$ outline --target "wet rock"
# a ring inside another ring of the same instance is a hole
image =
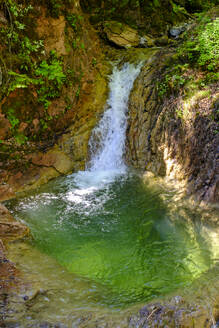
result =
[[[219,328],[219,320],[218,320],[212,328]]]
[[[213,117],[216,122],[219,122],[219,98],[217,99],[216,100],[213,105]]]
[[[130,96],[129,105],[129,117],[127,139],[127,158],[130,163],[136,167],[152,172],[156,175],[168,177],[168,180],[179,181],[175,185],[184,190],[189,195],[195,195],[195,200],[214,203],[214,206],[218,206],[219,200],[219,179],[218,154],[219,134],[215,133],[216,127],[216,122],[209,117],[216,105],[212,103],[215,96],[215,90],[213,85],[212,90],[213,100],[206,96],[193,102],[189,111],[191,114],[189,118],[179,118],[176,112],[176,107],[186,108],[187,104],[182,98],[174,95],[170,97],[166,95],[161,101],[156,90],[156,83],[159,83],[158,66],[163,67],[158,53],[157,58],[149,65],[145,64],[136,80]],[[196,116],[196,112],[202,113]]]
[[[16,285],[16,279],[17,271],[13,263],[10,262],[6,257],[6,250],[3,243],[1,239],[0,240],[0,302],[1,304],[1,299],[4,294],[7,293],[8,290]]]
[[[168,45],[170,41],[167,35],[165,35],[161,37],[156,39],[155,42],[156,45],[159,46],[164,46]]]
[[[65,44],[65,31],[66,21],[64,16],[60,16],[59,18],[55,19],[51,17],[40,16],[37,22],[37,32],[39,36],[39,38],[43,38],[45,41],[45,48],[48,54],[51,50],[55,49],[58,55],[67,55],[67,50]]]
[[[146,47],[144,48],[150,47],[154,47],[155,45],[155,40],[152,38],[146,35],[144,35],[144,36],[140,38],[140,41],[139,46],[142,47]]]
[[[215,111],[219,111],[219,97],[214,103],[214,109]]]
[[[22,328],[22,325],[19,323],[12,323],[8,322],[4,324],[6,325],[2,327],[9,328]]]
[[[8,209],[2,204],[0,204],[0,216],[6,215],[10,215],[10,213]]]
[[[36,327],[43,328],[53,328],[53,327],[50,323],[44,322],[45,323],[41,323]]]
[[[140,38],[137,31],[125,24],[115,21],[107,21],[104,27],[104,31],[106,35],[108,40],[116,45],[116,46],[124,48],[134,47],[138,46],[140,42]]]
[[[7,24],[8,22],[4,15],[4,14],[1,10],[0,13],[0,24]]]
[[[186,26],[184,24],[183,26],[173,27],[169,29],[169,36],[174,38],[176,39],[186,30]]]
[[[15,193],[13,189],[10,185],[6,184],[2,184],[4,185],[0,185],[0,201],[2,201],[15,197]]]
[[[23,237],[29,234],[29,230],[25,225],[21,223],[16,221],[4,205],[0,204],[0,238],[4,240],[15,240]]]
[[[45,154],[43,153],[34,154],[31,159],[33,164],[35,165],[55,168],[60,174],[64,174],[69,172],[72,170],[73,166],[72,162],[68,156],[67,156],[57,148],[52,150]]]
[[[38,132],[40,127],[40,123],[39,119],[35,118],[32,122],[32,123],[34,127],[34,131],[37,133]]]
[[[167,328],[184,327],[190,327],[199,328],[201,327],[212,328],[211,321],[208,317],[208,312],[205,308],[201,308],[188,303],[186,304],[179,295],[180,303],[175,302],[175,299],[171,300],[162,304],[156,303],[152,304],[148,304],[147,307],[142,308],[139,312],[139,318],[132,317],[132,327],[145,328],[155,328],[159,327],[162,328],[169,327]]]
[[[0,113],[0,139],[3,140],[7,138],[10,134],[10,130],[11,126],[8,120],[9,119],[6,119],[4,115]]]
[[[21,122],[18,129],[19,132],[22,133],[27,129],[28,125],[26,122]]]

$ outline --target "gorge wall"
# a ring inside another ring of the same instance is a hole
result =
[[[61,174],[69,173],[73,170],[83,169],[87,155],[87,146],[91,130],[95,125],[99,115],[103,110],[107,93],[107,84],[106,75],[108,71],[108,67],[105,63],[98,36],[86,17],[82,12],[78,1],[56,1],[40,2],[32,1],[27,3],[23,1],[1,1],[0,8],[1,45],[0,50],[1,83],[0,102],[0,175],[1,182],[0,193],[1,200],[13,197],[15,191],[34,188]]]
[[[131,94],[129,106],[130,112],[127,142],[128,160],[135,167],[150,171],[156,175],[165,177],[186,187],[187,195],[195,194],[198,201],[203,200],[207,202],[218,203],[219,199],[219,182],[218,178],[219,170],[218,156],[219,134],[217,133],[216,104],[218,97],[218,83],[216,82],[204,87],[198,87],[197,81],[200,77],[198,71],[185,70],[180,76],[185,78],[184,85],[179,88],[176,79],[176,75],[172,75],[175,79],[168,81],[170,90],[168,95],[165,93],[161,98],[162,76],[162,70],[167,74],[168,68],[176,64],[176,59],[174,59],[174,54],[160,52],[155,55],[148,64],[144,66],[136,82]],[[196,90],[191,92],[193,82],[193,86],[196,79]]]

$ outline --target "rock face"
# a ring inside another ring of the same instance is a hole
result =
[[[15,220],[7,209],[4,205],[0,204],[0,237],[3,241],[14,240],[21,238],[29,234],[29,230],[26,226],[19,222]]]
[[[57,97],[51,99],[50,104],[46,110],[39,101],[37,91],[33,85],[20,89],[16,89],[2,99],[0,103],[0,200],[5,200],[15,196],[16,192],[35,188],[62,174],[66,174],[76,170],[83,169],[88,153],[88,142],[92,129],[97,122],[104,108],[108,91],[107,87],[108,83],[107,77],[109,70],[109,65],[105,62],[98,35],[89,23],[87,17],[83,15],[78,0],[68,4],[62,3],[63,7],[59,14],[51,16],[48,11],[49,4],[34,5],[29,18],[33,19],[35,24],[31,25],[28,19],[28,35],[32,43],[35,39],[43,40],[44,49],[36,64],[40,65],[43,59],[47,61],[53,51],[62,64],[66,77],[66,81]],[[27,142],[20,146],[13,138],[15,134],[25,136]],[[0,47],[0,55],[7,50]],[[17,126],[12,128],[13,123]],[[6,18],[5,23],[9,24]]]
[[[125,24],[115,21],[106,21],[105,24],[104,30],[109,41],[115,44],[116,46],[125,48],[134,47],[138,46],[140,42],[140,38],[137,31]]]
[[[212,118],[212,114],[214,110],[213,100],[217,97],[215,84],[210,91],[211,99],[208,94],[204,95],[198,92],[189,99],[185,89],[185,96],[170,96],[160,99],[157,88],[157,84],[160,80],[159,69],[165,65],[162,55],[157,54],[152,57],[149,63],[145,65],[136,81],[130,97],[129,108],[130,112],[128,129],[127,134],[127,158],[129,163],[136,167],[153,172],[156,175],[164,176],[184,184],[188,194],[196,194],[198,200],[215,203],[219,202],[219,169],[218,156],[219,134],[215,132],[217,128],[217,124]]]
[[[7,209],[4,205],[0,204],[0,304],[3,301],[2,298],[6,297],[7,293],[10,288],[15,288],[18,282],[17,277],[18,272],[14,264],[7,259],[7,255],[6,248],[4,244],[9,241],[20,239],[29,234],[29,230],[26,226],[19,222],[15,221],[15,220]],[[0,324],[2,323],[1,320],[2,319],[0,314]],[[3,308],[1,305],[1,315]]]

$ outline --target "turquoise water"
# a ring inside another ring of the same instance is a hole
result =
[[[146,302],[157,297],[163,296],[189,285],[203,273],[213,266],[215,255],[209,240],[203,232],[203,227],[198,216],[187,212],[186,218],[177,212],[170,212],[157,190],[147,186],[138,175],[129,173],[117,176],[114,181],[106,183],[94,188],[85,181],[88,177],[82,173],[56,179],[32,194],[10,202],[8,205],[18,219],[23,221],[30,227],[33,237],[33,243],[40,251],[55,259],[67,271],[72,274],[72,279],[91,281],[93,287],[86,296],[86,303],[100,305],[115,308],[123,308],[139,302]],[[170,204],[172,196],[170,193],[167,198]],[[83,298],[84,289],[77,297]]]

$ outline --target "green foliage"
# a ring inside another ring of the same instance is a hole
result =
[[[11,59],[12,57],[12,53],[16,55],[17,61],[17,68],[22,71],[28,72],[33,70],[35,66],[35,57],[44,54],[44,45],[42,40],[31,40],[27,35],[27,28],[24,22],[27,17],[34,8],[30,5],[26,6],[26,7],[20,4],[13,0],[5,0],[4,3],[9,16],[10,21],[9,25],[0,29],[0,35],[2,42],[6,43],[7,49],[10,55],[8,61],[11,67],[12,65]]]
[[[187,65],[178,65],[180,64],[176,65],[167,72],[165,74],[162,80],[158,83],[157,87],[158,91],[158,96],[161,98],[166,94],[173,92],[177,93],[178,92],[179,92],[181,87],[185,85],[188,81],[189,79],[188,77],[184,77],[183,72],[187,69]]]
[[[55,18],[58,18],[60,14],[60,9],[61,11],[62,4],[60,0],[48,0],[47,3],[47,5],[50,15]]]
[[[66,17],[66,19],[71,28],[76,32],[80,30],[80,21],[82,20],[82,16],[78,15],[71,13],[73,14],[68,14]]]
[[[36,54],[44,54],[44,45],[42,40],[35,40],[31,41],[26,35],[21,41],[20,46],[20,50],[18,54],[18,58],[20,59],[22,63],[20,67],[21,69],[25,69],[27,72],[29,68],[33,69],[35,66],[35,62],[34,64],[32,57],[31,59],[31,55]]]
[[[30,5],[24,7],[23,5],[17,3],[16,1],[12,0],[5,0],[4,2],[9,9],[11,14],[12,15],[16,18],[26,17],[25,16],[34,8]]]
[[[51,51],[50,57],[48,61],[44,60],[35,71],[35,75],[39,78],[38,82],[40,86],[38,90],[39,102],[43,103],[44,107],[47,109],[50,104],[50,99],[53,99],[59,96],[60,94],[61,89],[63,85],[66,80],[66,75],[64,74],[62,65],[63,65],[62,61],[57,55],[55,51]]]
[[[63,5],[68,6],[74,4],[74,0],[47,0],[46,3],[47,9],[48,7],[48,12],[52,17],[57,18],[58,18],[63,11]]]
[[[181,14],[188,15],[188,14],[184,7],[181,7],[181,6],[174,3],[175,2],[170,1],[172,5],[173,11],[176,15]]]
[[[19,132],[18,129],[20,121],[19,120],[16,116],[14,111],[13,109],[9,109],[7,113],[7,117],[11,125],[11,130],[14,137],[17,143],[20,144],[20,145],[25,143],[28,139],[24,134]]]
[[[219,57],[219,17],[212,21],[207,17],[203,18],[201,17],[202,20],[200,25],[183,45],[179,49],[179,54],[183,58],[187,58],[191,64],[200,66],[204,69],[211,71],[215,71],[218,69]]]
[[[7,117],[12,127],[12,129],[14,129],[18,126],[19,122],[19,119],[15,116],[14,111],[13,109],[9,109],[7,115]]]
[[[79,86],[76,92],[76,97],[78,98],[80,94],[80,86]]]
[[[21,74],[11,71],[8,72],[8,73],[11,78],[11,82],[7,90],[8,94],[13,91],[20,88],[26,88],[31,84],[37,84],[38,82],[37,80],[29,77],[25,74]]]
[[[161,99],[167,92],[169,88],[168,85],[168,84],[170,77],[167,75],[166,75],[163,81],[158,84],[158,95]]]
[[[16,132],[14,136],[16,141],[19,145],[25,144],[28,139],[27,136],[26,136],[22,133]]]
[[[44,119],[40,119],[40,123],[42,130],[46,130],[48,128],[48,124],[47,123]]]
[[[94,56],[92,59],[92,65],[94,68],[97,64],[97,60]]]
[[[153,0],[153,5],[156,7],[160,7],[160,3],[159,0]]]
[[[198,62],[200,66],[205,66],[209,71],[213,70],[217,67],[219,59],[219,18],[217,18],[212,22],[208,23],[198,36],[198,40],[197,49],[199,53],[199,55]]]
[[[11,131],[10,135],[16,143],[23,144],[27,141],[27,136],[33,140],[38,140],[41,136],[48,135],[48,129],[52,124],[51,120],[59,117],[50,117],[47,110],[52,100],[60,96],[64,85],[66,84],[75,86],[75,95],[77,99],[80,95],[80,90],[82,73],[80,68],[76,72],[72,69],[71,65],[64,67],[62,58],[53,51],[49,54],[45,53],[44,42],[37,38],[34,18],[38,17],[38,10],[29,5],[28,1],[8,0],[0,0],[0,10],[4,10],[8,23],[6,24],[0,24],[0,43],[3,45],[0,56],[0,82],[1,86],[0,91],[0,100],[5,98],[4,113],[11,125]],[[81,52],[85,50],[85,46],[80,37],[82,16],[67,12],[68,6],[75,4],[74,0],[49,0],[45,4],[50,10],[46,12],[56,18],[61,14],[67,17],[66,29],[75,41],[75,47]],[[13,97],[7,98],[10,93],[16,91],[19,99],[13,106]],[[40,117],[34,110],[37,106],[37,102],[44,106],[44,112],[40,111]],[[39,126],[34,130],[32,124],[34,117],[40,120]],[[19,94],[19,89],[29,89],[21,92],[25,98],[28,93],[27,99],[22,100]],[[22,127],[24,122],[28,124],[28,128],[22,133]],[[33,108],[28,109],[29,104],[33,103]],[[71,32],[69,26],[73,29],[75,33]],[[36,133],[35,137],[32,133]]]

